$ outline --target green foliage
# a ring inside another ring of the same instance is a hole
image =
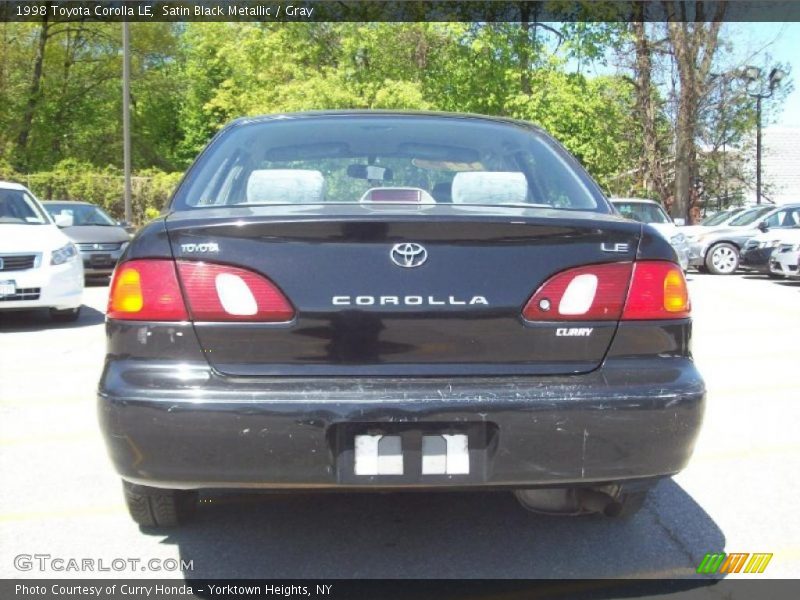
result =
[[[121,172],[117,167],[109,166],[99,169],[90,164],[71,159],[66,159],[58,163],[52,170],[26,174],[17,173],[6,161],[0,161],[0,179],[14,181],[24,184],[41,200],[79,200],[91,202],[104,208],[113,216],[119,219],[124,218],[123,186],[124,180]],[[180,172],[164,172],[157,169],[146,169],[139,172],[132,180],[132,203],[135,223],[156,217],[166,204],[182,175]]]
[[[316,109],[369,108],[461,111],[513,117],[536,122],[562,142],[608,190],[623,193],[636,189],[642,151],[634,111],[633,87],[620,76],[588,77],[589,64],[604,63],[611,50],[623,48],[629,34],[624,24],[613,22],[536,23],[513,23],[131,23],[134,193],[137,221],[152,216],[163,206],[180,175],[212,136],[233,118],[257,114]],[[80,198],[97,202],[119,215],[121,211],[121,39],[119,23],[49,23],[39,81],[32,69],[43,29],[40,23],[0,23],[0,174],[29,183],[41,197]],[[752,127],[752,115],[741,109],[734,124],[740,134]],[[718,130],[711,115],[697,135],[707,140]],[[20,143],[28,112],[31,116],[27,142]],[[670,136],[670,119],[662,104],[665,136]],[[611,10],[594,4],[592,10]]]
[[[620,171],[620,165],[628,163],[638,150],[634,136],[628,134],[634,127],[632,108],[634,102],[631,87],[616,77],[601,77],[590,79],[578,75],[552,71],[540,71],[535,76],[532,95],[519,94],[509,99],[508,105],[513,116],[536,123],[549,132],[574,154],[601,184],[608,188],[613,188],[613,181]]]

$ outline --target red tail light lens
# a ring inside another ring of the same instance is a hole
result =
[[[632,267],[632,263],[614,263],[574,268],[557,274],[545,282],[530,299],[523,310],[524,318],[531,321],[586,321],[618,320],[622,314],[624,304]]]
[[[294,309],[280,290],[269,279],[250,271],[225,265],[196,262],[181,262],[175,263],[170,259],[131,260],[118,266],[113,276],[107,314],[109,318],[125,320],[169,321],[185,321],[191,317],[195,321],[286,322],[294,318]],[[188,301],[188,311],[181,291],[179,277]]]
[[[622,318],[626,320],[676,319],[689,317],[691,309],[686,281],[682,271],[677,265],[664,261],[644,261],[635,263],[630,289]]]
[[[287,322],[294,318],[294,309],[288,300],[276,285],[264,277],[251,271],[224,265],[199,262],[179,261],[178,266],[179,275],[188,299],[189,311],[193,321]]]
[[[116,268],[111,286],[107,315],[114,319],[160,321],[181,321],[189,319],[187,313],[178,282],[174,262],[170,260],[134,260],[121,264]]]
[[[531,321],[593,321],[616,320],[651,320],[687,318],[690,314],[690,305],[687,286],[683,273],[677,265],[666,261],[643,261],[634,263],[619,263],[587,266],[567,270],[557,274],[545,282],[530,299],[523,310],[524,318]]]

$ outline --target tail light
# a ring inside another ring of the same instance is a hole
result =
[[[180,261],[178,267],[180,278],[186,292],[191,316],[194,321],[235,321],[280,322],[290,321],[294,316],[294,309],[278,287],[265,277],[250,271],[225,265],[198,262]]]
[[[544,283],[529,300],[523,310],[524,318],[531,321],[587,321],[670,319],[689,317],[690,309],[687,287],[683,273],[677,265],[664,261],[643,261],[634,263],[617,263],[586,266],[567,270],[557,274]]]
[[[173,321],[187,320],[188,316],[179,286],[174,262],[170,260],[132,260],[118,266],[115,271],[111,287],[107,314],[109,318],[129,320]]]
[[[269,279],[250,271],[225,265],[183,261],[176,263],[169,259],[132,260],[122,264],[116,269],[112,283],[108,309],[109,318],[127,320],[174,321],[191,319],[195,321],[226,321],[281,322],[292,320],[295,310],[280,290]],[[188,303],[184,302],[181,285]]]
[[[687,285],[682,270],[675,264],[664,261],[642,261],[634,264],[633,275],[622,319],[627,320],[673,319],[689,317],[691,308],[688,293]]]

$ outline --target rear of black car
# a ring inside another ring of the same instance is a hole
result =
[[[639,501],[650,484],[681,469],[689,458],[701,422],[705,391],[689,352],[691,326],[685,281],[671,246],[651,228],[614,216],[605,198],[579,165],[543,132],[524,124],[471,116],[364,112],[284,115],[234,122],[209,145],[178,189],[168,214],[144,228],[131,243],[114,275],[107,322],[108,352],[99,392],[99,415],[112,458],[123,480],[132,514],[141,525],[172,525],[187,514],[197,489],[416,489],[488,487],[514,490],[528,508],[554,512],[624,512]]]

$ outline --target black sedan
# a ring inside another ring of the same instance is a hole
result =
[[[91,203],[75,201],[43,201],[43,206],[54,218],[58,215],[65,215],[71,219],[71,225],[62,227],[63,231],[76,245],[82,257],[86,277],[110,276],[119,258],[127,246],[131,236],[122,223],[117,222],[99,207]]]
[[[163,216],[141,229],[125,252],[113,278],[107,316],[107,354],[98,397],[101,427],[133,518],[143,526],[174,526],[190,516],[200,490],[310,489],[376,490],[489,488],[514,491],[525,508],[548,513],[626,515],[638,509],[651,485],[680,471],[689,460],[702,419],[706,389],[690,355],[691,321],[686,283],[672,246],[650,226],[621,218],[578,162],[544,132],[524,122],[458,114],[347,111],[277,115],[236,120],[218,135],[190,169]]]

